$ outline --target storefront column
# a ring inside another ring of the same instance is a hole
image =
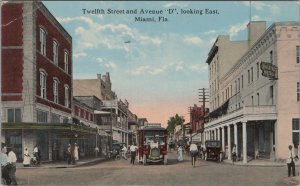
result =
[[[236,153],[238,156],[237,152],[239,152],[238,149],[238,145],[237,132],[237,123],[234,123],[234,143],[236,146]]]
[[[219,128],[216,128],[216,140],[219,140]]]
[[[230,125],[227,125],[227,130],[228,136],[227,140],[228,144],[227,142],[228,150],[227,148],[228,152],[228,160],[231,160],[231,134]]]
[[[222,126],[222,151],[225,152],[225,128],[226,127]],[[225,154],[224,153],[224,155],[225,155]]]
[[[243,163],[246,164],[247,162],[247,135],[246,126],[246,122],[244,121],[243,120],[242,125],[243,141]]]

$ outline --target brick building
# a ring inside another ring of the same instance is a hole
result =
[[[57,142],[61,145],[56,146],[62,159],[66,146],[70,141],[70,137],[62,137],[77,131],[91,131],[85,128],[81,130],[82,126],[71,126],[72,121],[72,38],[68,33],[41,2],[20,1],[16,2],[10,1],[2,5],[2,73],[2,111],[3,115],[2,120],[2,142],[13,145],[19,160],[21,161],[24,147],[28,147],[31,155],[35,144],[39,144],[42,155],[42,160],[48,160],[52,158],[53,144]]]

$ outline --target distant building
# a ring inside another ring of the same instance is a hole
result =
[[[147,127],[156,127],[160,128],[161,127],[161,123],[147,123]]]
[[[117,96],[113,90],[112,92],[112,85],[108,71],[105,75],[97,74],[97,79],[74,79],[73,82],[74,90],[73,92],[74,96],[95,96],[99,98],[101,100],[113,100],[117,99]]]

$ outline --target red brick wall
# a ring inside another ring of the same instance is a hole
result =
[[[53,79],[54,77],[58,78],[60,82],[59,85],[59,105],[51,103],[53,107],[59,109],[64,106],[65,96],[64,90],[65,90],[64,86],[66,83],[69,87],[69,101],[71,104],[72,78],[71,73],[72,61],[72,57],[71,44],[67,40],[38,9],[37,12],[36,30],[37,36],[36,35],[37,62],[37,72],[36,76],[37,80],[37,90],[36,94],[40,97],[40,69],[44,69],[47,74],[47,93],[46,97],[53,102]],[[46,50],[46,57],[40,54],[40,33],[39,31],[41,25],[47,31]],[[57,40],[59,44],[58,66],[53,63],[53,39]],[[64,68],[64,49],[67,49],[69,53],[69,67],[68,74],[65,73]],[[36,100],[41,103],[41,99]],[[44,103],[47,100],[43,100]],[[71,113],[70,109],[68,112]]]
[[[17,93],[22,94],[23,61],[23,49],[14,49],[10,48],[10,49],[4,47],[11,46],[9,47],[21,46],[23,45],[22,38],[22,10],[23,4],[11,4],[7,3],[2,6],[2,25],[3,23],[2,32],[2,46],[6,49],[2,49],[2,92],[4,95],[2,99],[4,101],[22,101],[22,95],[5,95],[5,94],[13,93]]]
[[[3,26],[2,33],[2,46],[19,46],[23,45],[22,40],[22,12],[23,4],[21,3],[15,4],[17,3],[9,4],[11,3],[7,3],[2,6],[2,22]]]

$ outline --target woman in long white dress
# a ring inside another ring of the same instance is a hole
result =
[[[178,161],[183,161],[183,156],[182,155],[183,151],[183,147],[180,145],[178,148],[178,152],[179,156],[178,157]]]
[[[28,149],[26,146],[24,152],[23,166],[25,167],[29,167],[30,165],[30,159],[31,159],[29,154]]]
[[[79,154],[78,149],[79,151],[79,145],[78,147],[77,143],[75,143],[74,151],[74,155],[75,161],[78,161],[79,159]]]

